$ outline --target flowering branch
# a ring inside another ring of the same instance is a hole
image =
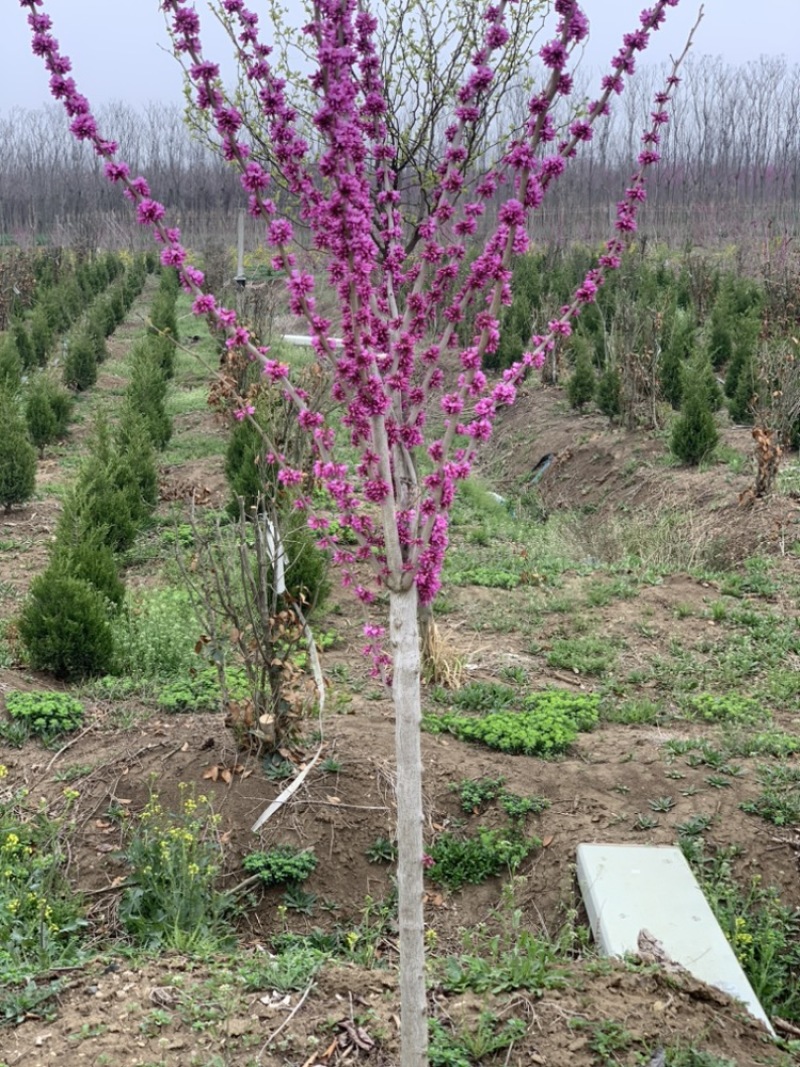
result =
[[[467,477],[474,458],[474,445],[489,438],[498,408],[514,401],[517,385],[531,367],[538,367],[583,308],[595,298],[608,270],[616,268],[644,197],[645,171],[658,161],[659,128],[665,123],[681,55],[656,103],[637,170],[617,210],[617,235],[545,334],[532,337],[527,352],[491,387],[481,369],[483,358],[498,347],[500,306],[510,302],[511,257],[527,250],[526,220],[592,130],[635,69],[635,58],[678,0],[660,0],[641,13],[639,29],[627,36],[585,118],[575,119],[553,155],[540,156],[540,148],[556,139],[551,112],[557,98],[571,94],[570,55],[588,34],[588,22],[575,0],[557,0],[558,35],[539,51],[549,75],[546,86],[531,98],[525,136],[510,144],[499,167],[486,173],[477,185],[477,200],[455,210],[461,188],[464,132],[477,122],[493,81],[491,56],[506,45],[505,0],[487,9],[484,42],[473,57],[473,72],[461,91],[433,199],[433,212],[421,228],[422,250],[415,260],[406,258],[391,176],[392,151],[386,144],[385,104],[373,42],[376,20],[351,0],[319,0],[307,32],[315,45],[320,67],[312,82],[321,102],[313,122],[328,147],[318,162],[323,188],[311,175],[308,144],[297,131],[297,116],[269,62],[270,49],[259,41],[257,16],[240,0],[222,0],[223,11],[238,23],[237,46],[248,77],[256,84],[282,173],[301,203],[301,216],[314,231],[318,248],[329,256],[328,277],[340,296],[342,346],[328,339],[332,323],[316,312],[314,277],[298,268],[291,250],[293,230],[266,195],[271,178],[240,138],[242,117],[220,92],[218,67],[202,57],[199,15],[185,0],[165,0],[176,50],[186,56],[198,109],[210,111],[226,158],[239,168],[252,215],[264,219],[277,266],[287,270],[290,310],[307,318],[317,356],[335,369],[334,398],[346,408],[342,423],[363,455],[356,469],[361,489],[357,492],[344,465],[334,462],[334,434],[289,380],[287,367],[271,358],[233,314],[202,289],[203,273],[189,264],[177,229],[166,226],[164,205],[151,198],[148,183],[116,158],[117,144],[101,137],[87,101],[79,94],[39,0],[19,0],[30,12],[34,51],[45,59],[54,96],[65,105],[75,137],[89,141],[105,162],[105,173],[135,205],[137,218],[163,246],[161,263],[178,269],[185,288],[194,296],[193,311],[225,334],[227,347],[259,361],[268,380],[284,389],[296,404],[301,426],[313,435],[321,457],[316,469],[360,545],[356,552],[342,551],[329,539],[338,562],[372,561],[382,581],[401,590],[414,581],[424,603],[435,598],[447,539],[447,514],[457,481]],[[516,195],[501,204],[496,228],[459,289],[449,296],[465,253],[464,245],[498,188],[512,181]],[[441,354],[459,346],[456,328],[466,308],[482,294],[487,298],[472,344],[458,353],[461,370],[453,390],[445,393]],[[439,393],[444,433],[426,447],[435,469],[418,485],[412,455],[424,442],[427,398]],[[371,235],[375,201],[383,212],[380,230],[383,256]],[[429,338],[434,319],[444,303],[445,328],[435,343]],[[299,482],[300,473],[285,468],[280,478],[288,484]],[[367,505],[381,508],[381,522],[373,520]],[[471,447],[456,447],[456,437],[472,438]]]

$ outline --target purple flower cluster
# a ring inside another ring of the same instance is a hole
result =
[[[286,272],[289,307],[307,320],[317,355],[334,370],[333,398],[345,409],[340,423],[361,456],[353,470],[335,460],[334,431],[290,382],[288,373],[204,287],[204,275],[190,264],[178,230],[167,225],[165,207],[152,196],[147,181],[116,157],[117,143],[102,138],[87,101],[78,91],[40,0],[19,0],[28,13],[34,52],[45,60],[53,96],[64,105],[75,138],[88,141],[105,161],[105,174],[132,201],[139,224],[149,227],[162,247],[161,262],[178,270],[196,312],[225,335],[227,347],[261,363],[265,376],[295,401],[301,426],[314,437],[318,453],[315,474],[325,485],[357,547],[342,548],[320,519],[310,519],[352,585],[355,564],[372,563],[379,583],[399,592],[415,583],[424,604],[436,597],[448,538],[448,513],[458,481],[468,478],[477,446],[489,438],[498,409],[514,402],[518,385],[531,368],[539,367],[585,306],[595,300],[608,270],[618,268],[626,236],[635,232],[647,169],[659,160],[660,133],[677,80],[675,69],[656,101],[635,172],[617,209],[616,235],[546,333],[531,337],[527,352],[493,385],[481,371],[484,357],[498,348],[500,308],[509,302],[512,258],[528,250],[527,220],[603,117],[635,68],[635,60],[677,0],[659,0],[641,13],[636,31],[627,34],[596,99],[560,142],[552,116],[555,103],[572,92],[571,56],[588,35],[588,22],[577,0],[556,0],[557,35],[539,51],[546,80],[531,96],[525,129],[465,196],[468,146],[494,83],[495,54],[508,42],[505,0],[487,6],[483,39],[472,58],[471,72],[460,91],[433,189],[430,215],[421,223],[416,254],[406,254],[386,118],[388,110],[375,43],[376,21],[356,0],[317,0],[306,32],[319,64],[310,81],[318,102],[312,121],[323,150],[315,158],[300,130],[298,115],[260,37],[258,17],[240,0],[222,0],[221,9],[247,79],[256,87],[275,162],[326,267],[327,284],[338,296],[337,343],[331,340],[332,323],[317,312],[315,277],[301,266],[292,250],[293,227],[267,195],[273,179],[247,142],[243,116],[224,94],[217,65],[203,57],[199,15],[187,0],[163,0],[175,49],[185,59],[197,109],[209,114],[226,159],[237,168],[252,216],[262,219],[275,266]],[[468,242],[500,189],[509,190],[483,248],[459,282]],[[388,667],[377,627],[366,633],[377,670]],[[431,398],[437,396],[444,427],[437,436],[426,432]],[[477,307],[474,337],[465,348],[458,338],[468,308]],[[273,455],[285,485],[300,485],[302,476]],[[414,456],[424,447],[433,469],[420,479]],[[247,418],[253,409],[241,402],[233,416]],[[373,594],[356,585],[357,595],[367,604]],[[444,371],[456,366],[452,381]]]

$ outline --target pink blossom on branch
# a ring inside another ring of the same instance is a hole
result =
[[[487,27],[450,127],[430,216],[420,228],[421,253],[416,262],[405,257],[391,176],[392,153],[384,121],[387,109],[374,42],[375,20],[352,0],[318,0],[308,34],[317,52],[320,72],[312,78],[320,103],[313,119],[324,150],[316,161],[297,127],[297,116],[259,38],[258,17],[240,0],[223,0],[246,76],[256,84],[280,170],[327,264],[327,283],[339,296],[341,346],[330,341],[331,324],[316,313],[316,278],[294,267],[291,223],[276,217],[275,204],[264,196],[272,180],[243,137],[242,116],[222,93],[217,65],[203,57],[198,13],[183,0],[164,0],[176,50],[186,56],[197,107],[210,113],[227,159],[239,169],[252,214],[263,219],[278,262],[289,269],[287,284],[291,309],[308,320],[317,354],[334,369],[334,398],[345,407],[340,425],[363,455],[354,471],[333,462],[335,435],[292,385],[286,368],[256,346],[235,315],[202,290],[204,275],[189,263],[177,230],[166,227],[164,206],[152,197],[144,177],[132,178],[114,143],[101,137],[86,99],[80,95],[39,0],[19,0],[29,13],[33,47],[51,74],[51,89],[71,118],[74,136],[89,141],[105,161],[105,173],[135,205],[136,215],[163,246],[162,262],[176,268],[193,299],[193,310],[226,336],[226,343],[260,361],[269,380],[281,384],[298,406],[301,425],[316,436],[320,475],[360,547],[355,555],[372,562],[380,582],[400,591],[415,581],[422,601],[435,597],[447,542],[447,514],[457,481],[468,476],[476,445],[490,437],[497,408],[513,402],[520,379],[541,362],[587,303],[593,302],[608,270],[618,266],[624,245],[621,237],[611,238],[601,259],[542,337],[533,338],[525,355],[493,386],[480,371],[482,360],[499,342],[499,309],[508,302],[511,259],[527,249],[526,222],[582,143],[591,139],[594,124],[607,114],[611,97],[623,91],[637,55],[677,0],[660,0],[641,13],[639,27],[627,36],[586,118],[572,124],[569,138],[544,155],[541,148],[555,136],[549,113],[558,97],[571,93],[572,79],[567,67],[574,48],[585,39],[588,25],[577,1],[557,0],[558,36],[541,50],[548,82],[531,97],[525,137],[510,145],[498,167],[482,176],[473,201],[460,201],[465,138],[480,116],[493,82],[493,56],[506,45],[505,0],[487,9]],[[674,70],[656,101],[637,171],[617,209],[617,228],[622,235],[634,232],[647,169],[658,161],[657,145],[677,79]],[[499,188],[514,186],[499,211],[496,226],[460,289],[453,291],[468,238]],[[462,370],[455,383],[447,384],[440,356],[457,345],[456,328],[468,305],[485,298],[487,310],[476,317],[477,335],[458,355]],[[426,443],[427,400],[438,393],[446,427],[441,438]],[[413,453],[425,446],[436,467],[418,486]],[[432,327],[441,313],[446,326],[432,344]],[[300,473],[283,468],[281,482],[295,484]],[[468,446],[455,447],[458,435],[467,436]],[[376,219],[383,251],[373,238]],[[353,561],[354,553],[338,553],[343,562]]]

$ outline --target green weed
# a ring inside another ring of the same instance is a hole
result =
[[[458,794],[462,809],[466,814],[477,814],[485,809],[499,794],[505,781],[503,776],[493,779],[488,777],[475,780],[466,779],[459,783],[451,786],[451,790]]]
[[[709,852],[698,842],[687,856],[719,923],[736,954],[756,994],[768,1016],[777,1015],[796,1024],[800,1019],[800,913],[782,904],[776,891],[763,885],[759,875],[754,876],[745,887],[734,878],[734,862],[740,852],[735,847]]]
[[[394,863],[397,859],[397,843],[388,838],[379,836],[366,851],[366,856],[369,862],[374,863]]]
[[[561,690],[546,690],[526,697],[519,711],[511,710],[489,713],[479,718],[452,713],[424,716],[422,725],[431,732],[446,731],[463,740],[477,741],[504,752],[552,757],[564,752],[575,739],[579,731],[589,730],[597,723],[599,698],[593,695],[574,695]]]
[[[743,802],[740,806],[743,811],[756,815],[779,827],[795,827],[800,825],[800,768],[781,763],[777,766],[762,765],[757,768],[757,777],[764,789],[755,800]]]
[[[286,884],[297,884],[307,879],[316,868],[318,859],[312,850],[298,850],[288,846],[279,846],[267,852],[253,851],[243,858],[243,868],[247,874],[257,876],[265,887]]]
[[[261,954],[253,958],[247,958],[237,966],[237,973],[246,991],[259,992],[266,990],[276,990],[282,993],[304,990],[330,957],[330,953],[304,945],[295,945],[276,955]]]
[[[428,877],[434,882],[453,890],[460,888],[467,884],[479,884],[491,877],[506,871],[514,872],[528,855],[541,844],[537,839],[525,839],[515,832],[506,833],[481,827],[472,836],[461,836],[448,832],[440,834],[430,849]]]
[[[184,679],[167,684],[158,692],[157,703],[160,710],[171,713],[204,712],[216,711],[221,707],[222,695],[217,670],[213,667],[207,667],[195,672]],[[225,668],[226,686],[230,699],[237,701],[246,699],[249,693],[249,686],[244,671],[238,668]]]
[[[65,823],[64,816],[56,817],[43,806],[32,813],[24,808],[25,793],[19,792],[0,805],[0,979],[4,983],[27,983],[2,1008],[8,1018],[15,1015],[19,996],[36,999],[37,993],[30,983],[38,973],[46,973],[60,966],[70,966],[79,961],[83,954],[81,934],[85,926],[82,902],[69,884],[66,875],[67,857],[61,841]],[[67,805],[79,794],[72,792],[66,797]],[[6,777],[6,768],[0,764],[0,777]]]
[[[164,679],[187,674],[197,661],[195,650],[199,629],[189,596],[184,590],[172,587],[144,591],[131,598],[113,622],[116,673],[139,678]]]
[[[82,703],[65,693],[10,691],[6,697],[6,707],[12,719],[25,725],[30,734],[48,740],[60,734],[74,731],[82,724],[85,712]]]
[[[508,1048],[519,1038],[523,1036],[528,1028],[522,1019],[510,1019],[503,1022],[492,1012],[485,1011],[481,1013],[474,1028],[462,1027],[455,1030],[448,1030],[436,1019],[429,1020],[429,1067],[471,1067],[485,1057]]]

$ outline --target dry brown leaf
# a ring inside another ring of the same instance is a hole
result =
[[[552,843],[555,835],[550,834],[544,837],[542,841],[542,847],[545,848],[549,847]]]
[[[214,765],[206,770],[203,774],[203,779],[209,779],[214,782],[218,781],[220,770],[219,765]]]
[[[181,752],[186,752],[189,748],[189,744],[187,740],[180,749]]]
[[[329,795],[325,797],[329,804],[336,805],[341,804],[341,800],[338,796]]]
[[[233,776],[232,772],[226,768],[220,772],[220,776],[226,784],[230,784],[232,780]]]

